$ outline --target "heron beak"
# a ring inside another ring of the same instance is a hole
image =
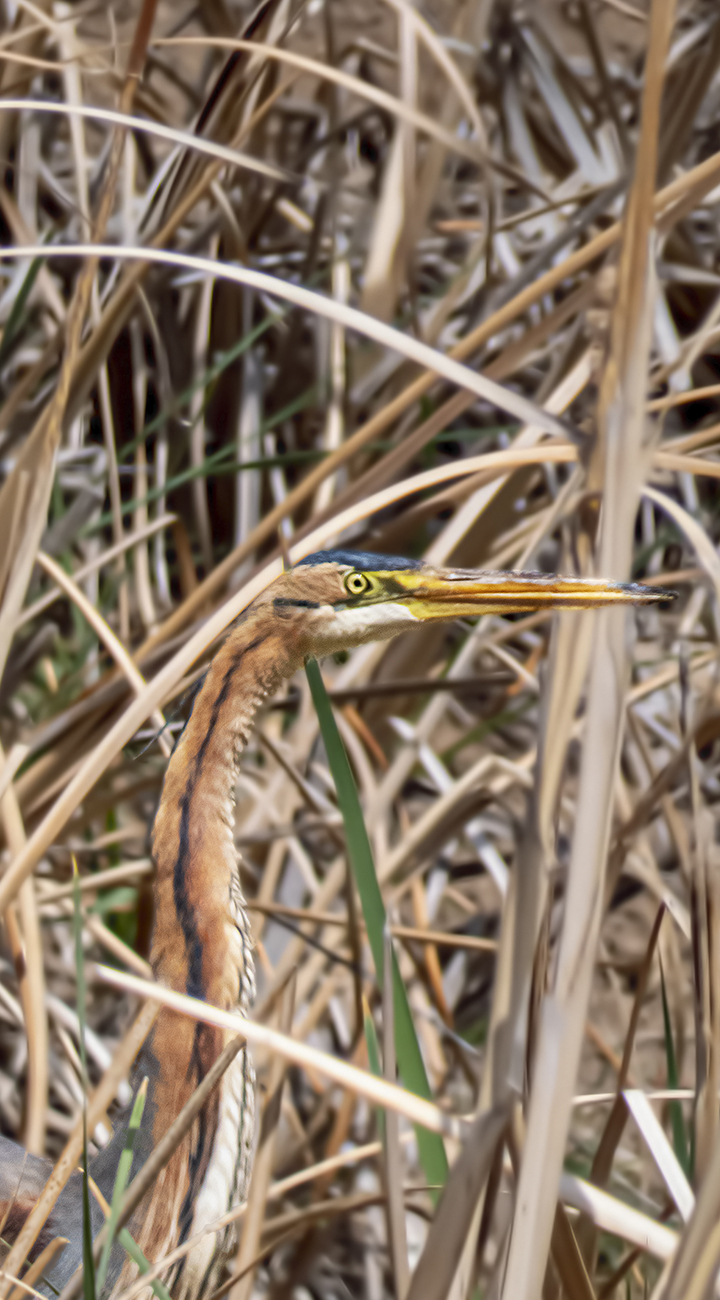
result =
[[[470,617],[486,614],[507,614],[559,608],[579,609],[596,608],[619,604],[644,605],[674,599],[677,593],[663,588],[611,582],[598,578],[565,577],[553,574],[504,572],[419,570],[393,574],[393,580],[402,590],[393,598],[406,605],[418,619]]]

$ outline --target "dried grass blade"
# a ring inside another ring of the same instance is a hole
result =
[[[597,1228],[633,1245],[665,1262],[673,1256],[678,1246],[678,1234],[668,1227],[582,1179],[568,1173],[562,1173],[560,1181],[560,1196],[562,1201],[578,1210],[591,1219]]]
[[[146,682],[122,643],[75,582],[51,557],[39,551],[37,555],[38,564],[77,607],[94,631],[128,681],[136,696],[140,696],[145,689]],[[165,727],[165,719],[160,709],[155,709],[152,715],[153,724],[161,734]],[[171,747],[165,736],[160,734],[157,740],[167,759],[171,751]]]
[[[699,1190],[693,1213],[682,1235],[670,1267],[666,1270],[652,1294],[652,1300],[704,1300],[716,1291],[714,1285],[720,1260],[720,1139],[716,1139],[715,1144],[702,1186]]]
[[[18,1285],[9,1293],[8,1300],[22,1300],[28,1293],[27,1288],[34,1288],[36,1283],[42,1279],[43,1275],[50,1265],[57,1254],[69,1244],[69,1239],[59,1236],[48,1243],[37,1258],[27,1270],[22,1279],[22,1286]]]
[[[666,1136],[645,1095],[639,1089],[626,1089],[623,1094],[626,1103],[655,1161],[656,1165],[683,1220],[687,1222],[691,1216],[695,1203],[695,1197],[684,1172]]]
[[[643,490],[643,495],[674,522],[684,535],[697,556],[700,563],[713,584],[717,599],[720,600],[720,559],[708,535],[702,527],[683,506],[665,493],[646,485]]]
[[[561,1280],[565,1294],[573,1300],[595,1300],[595,1292],[592,1285],[567,1212],[562,1202],[558,1202],[552,1236],[552,1258]]]
[[[105,123],[136,133],[145,133],[173,143],[185,150],[191,150],[211,157],[238,168],[251,171],[270,179],[287,182],[299,179],[291,174],[244,153],[198,135],[193,132],[181,130],[125,112],[112,110],[99,106],[43,100],[3,99],[0,103],[2,111],[21,109],[25,112],[52,113]]]
[[[459,1156],[452,1168],[428,1234],[422,1254],[414,1271],[407,1300],[445,1300],[456,1272],[483,1187],[489,1175],[498,1145],[501,1141],[508,1122],[507,1105],[499,1105],[476,1119]]]
[[[562,421],[513,390],[492,380],[398,329],[388,325],[347,304],[271,275],[245,267],[219,263],[209,258],[163,249],[80,243],[63,245],[52,250],[54,257],[104,257],[122,260],[135,260],[195,271],[213,278],[251,287],[327,318],[349,330],[353,330],[393,350],[525,422],[564,439],[567,431]],[[1,249],[0,255],[3,259],[49,255],[46,248],[37,245],[14,249]]]
[[[166,620],[157,636],[143,646],[143,651],[180,629],[206,601],[223,587],[232,573],[261,543],[274,536],[280,524],[311,496],[325,479],[374,438],[379,436],[429,389],[434,379],[433,373],[426,373],[415,380],[360,427],[341,447],[307,475],[288,495],[286,500],[267,513],[246,543],[218,564],[192,595]],[[448,354],[458,360],[469,357],[531,307],[545,294],[550,293],[564,280],[582,270],[614,245],[620,234],[620,223],[615,223],[525,288],[457,343]],[[691,192],[690,209],[716,184],[720,173],[720,156],[719,152],[658,193],[655,202],[655,214],[664,214]],[[106,339],[103,354],[124,322],[133,302],[133,284],[142,277],[144,268],[140,266],[133,269],[107,310]],[[92,370],[95,364],[88,355],[85,359],[84,371]]]
[[[344,1061],[257,1022],[207,1004],[154,983],[108,967],[96,966],[95,973],[100,980],[112,987],[154,1000],[196,1020],[241,1034],[251,1043],[281,1054],[286,1059],[366,1098],[371,1104],[393,1109],[416,1125],[420,1125],[433,1133],[464,1139],[467,1123],[463,1117],[448,1114],[435,1104],[400,1087],[376,1078]]]
[[[453,154],[468,158],[474,162],[485,161],[479,144],[464,141],[460,135],[449,132],[432,117],[384,90],[347,72],[283,47],[238,39],[169,37],[156,40],[154,44],[158,47],[182,46],[190,43],[234,50],[256,52],[269,60],[281,63],[335,85],[376,105],[429,137],[441,143]],[[511,171],[517,177],[517,172],[503,163],[488,158],[487,163],[506,173]]]
[[[17,855],[0,881],[0,911],[4,910],[24,879],[32,871],[43,852],[51,844],[81,800],[122,747],[199,656],[263,587],[282,571],[278,562],[267,566],[258,577],[245,585],[237,595],[218,610],[147,685],[143,694],[130,704],[128,708],[79,767],[40,825],[29,839],[22,853]]]
[[[147,524],[144,528],[127,535],[119,542],[109,547],[100,554],[78,568],[70,575],[76,584],[133,547],[138,543],[177,523],[177,515],[170,513],[164,513]],[[22,610],[17,620],[16,630],[42,613],[64,594],[59,587],[55,587]]]
[[[82,1281],[85,1300],[97,1300],[95,1265],[93,1255],[92,1220],[90,1206],[88,1137],[88,1084],[86,1038],[86,989],[83,944],[83,932],[77,864],[73,858],[74,903],[73,910],[73,928],[79,1033],[78,1037],[81,1066],[82,1108],[82,1254],[83,1263]]]
[[[616,1098],[606,1122],[593,1159],[590,1181],[597,1186],[604,1186],[609,1178],[616,1149],[623,1133],[627,1116],[627,1107],[623,1093],[627,1080],[639,1019],[646,993],[665,910],[661,905],[656,916],[638,977],[630,1020],[625,1037],[623,1056],[618,1076]],[[579,1224],[577,1233],[583,1257],[592,1270],[597,1243],[597,1233],[593,1224],[588,1222]],[[672,1087],[676,1080],[672,1079],[668,1083]]]
[[[28,1070],[24,1140],[27,1150],[40,1156],[45,1152],[45,1128],[49,1086],[49,1040],[47,1014],[45,1006],[45,978],[42,941],[34,882],[28,879],[24,881],[19,893],[19,907],[22,936],[16,934],[17,922],[14,907],[6,913],[6,923],[17,969],[21,972],[20,987],[28,1049]],[[0,799],[0,818],[8,847],[12,853],[20,853],[26,842],[25,828],[15,788],[11,780]],[[3,749],[0,745],[0,764],[4,761]]]
[[[4,558],[5,569],[0,595],[0,672],[4,668],[17,617],[21,607],[45,523],[53,480],[55,456],[59,442],[77,354],[98,264],[98,252],[92,244],[87,247],[86,256],[66,319],[64,352],[59,376],[50,404],[37,421],[0,492],[0,553]],[[135,28],[119,110],[126,112],[132,106],[152,26],[157,0],[143,0]],[[114,199],[125,130],[118,127],[113,136],[108,164],[92,232],[94,242],[98,245],[106,230]],[[27,500],[21,538],[10,539],[7,521],[12,521],[21,493]],[[39,254],[46,257],[48,249],[39,249]]]
[[[588,704],[588,722],[555,991],[542,1003],[539,1037],[524,1150],[503,1297],[526,1300],[540,1295],[554,1218],[554,1190],[559,1184],[569,1119],[571,1099],[582,1043],[601,913],[614,780],[619,751],[627,669],[623,618],[599,618]],[[624,576],[630,568],[631,539],[642,472],[646,385],[654,298],[654,273],[651,238],[660,108],[665,62],[674,16],[673,0],[655,0],[652,7],[640,136],[624,234],[612,328],[611,350],[601,392],[598,447],[589,478],[591,488],[605,484],[604,512],[600,559],[602,571]]]
[[[391,320],[395,311],[398,293],[402,286],[406,250],[404,234],[408,228],[407,195],[407,176],[408,154],[402,125],[398,124],[384,170],[381,192],[374,216],[373,230],[363,275],[363,290],[361,305],[363,310],[383,321]]]

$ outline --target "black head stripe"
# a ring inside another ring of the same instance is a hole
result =
[[[404,557],[383,555],[367,552],[358,552],[347,550],[323,550],[308,556],[299,562],[295,567],[333,563],[371,572],[418,569],[422,567],[422,562]]]

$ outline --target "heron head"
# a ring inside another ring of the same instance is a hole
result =
[[[667,599],[674,594],[662,589],[615,583],[593,578],[566,578],[553,574],[500,572],[436,568],[408,558],[340,550],[311,554],[273,583],[264,596],[301,642],[303,656],[328,654],[370,641],[386,639],[425,622],[539,610],[545,608],[591,608],[614,604],[647,604]]]

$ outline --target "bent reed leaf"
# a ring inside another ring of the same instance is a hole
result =
[[[337,792],[338,802],[345,824],[348,858],[360,898],[379,987],[383,988],[384,946],[386,915],[356,786],[346,751],[339,733],[317,661],[310,659],[306,664],[306,672]],[[393,952],[393,991],[396,1029],[396,1049],[399,1072],[406,1087],[427,1100],[432,1100],[432,1093],[417,1037],[404,984]],[[439,1136],[416,1128],[420,1156],[429,1184],[437,1186],[445,1183],[449,1169],[443,1141]]]

